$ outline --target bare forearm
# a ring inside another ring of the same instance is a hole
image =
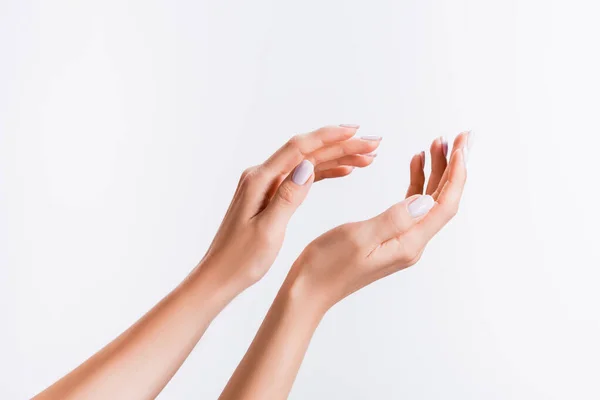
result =
[[[35,399],[73,399],[77,398],[96,399],[151,399],[156,397],[182,364],[217,314],[223,309],[239,290],[225,284],[218,278],[210,274],[201,266],[183,282],[130,328],[84,363],[39,395]]]
[[[322,318],[324,311],[318,304],[288,279],[278,294],[248,351],[234,373],[220,397],[221,400],[240,399],[284,399],[288,396],[313,334]]]

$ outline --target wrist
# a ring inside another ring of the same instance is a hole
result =
[[[285,302],[289,307],[294,309],[306,316],[308,318],[320,321],[330,308],[329,302],[326,297],[320,292],[301,274],[293,267],[292,267],[277,296],[280,301]]]
[[[225,306],[246,288],[240,280],[226,274],[228,270],[222,261],[212,258],[204,258],[188,276],[182,285],[188,288],[191,292],[202,294],[203,299],[209,299],[213,302]]]

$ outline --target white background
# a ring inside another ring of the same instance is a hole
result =
[[[476,135],[465,196],[458,216],[430,245],[419,265],[367,287],[330,310],[317,330],[291,394],[291,399],[600,399],[600,277],[598,187],[600,89],[597,10],[593,1],[421,1],[130,1],[0,1],[0,398],[26,398],[45,388],[122,332],[182,280],[204,253],[227,206],[241,170],[264,159],[291,136],[326,124],[361,123],[361,133],[385,136],[373,166],[341,180],[318,183],[290,225],[281,254],[267,277],[239,297],[219,316],[160,399],[216,398],[252,339],[292,261],[312,238],[340,223],[372,216],[400,199],[407,187],[409,158],[436,137],[472,128]]]

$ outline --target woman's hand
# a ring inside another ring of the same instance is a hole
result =
[[[200,271],[204,270],[221,282],[234,285],[236,291],[242,290],[256,282],[266,273],[273,262],[282,244],[287,224],[292,215],[305,198],[313,181],[344,176],[350,174],[354,167],[366,167],[372,163],[381,138],[372,136],[354,137],[359,126],[347,125],[322,127],[311,133],[294,136],[281,148],[262,164],[250,168],[243,172],[229,209],[217,234],[199,268]]]
[[[425,176],[423,169],[425,153],[415,155],[410,163],[411,180],[406,199],[371,220],[343,225],[324,234],[309,245],[295,263],[273,303],[252,344],[219,398],[223,400],[285,399],[288,395],[312,336],[325,312],[338,301],[374,281],[417,262],[428,240],[444,226],[456,213],[466,177],[467,143],[470,138],[466,132],[457,137],[449,164],[446,160],[448,148],[444,139],[437,139],[431,146],[432,170],[424,196]]]
[[[342,225],[322,235],[308,246],[295,263],[289,275],[293,289],[310,293],[309,297],[315,301],[324,311],[340,300],[370,283],[414,264],[419,260],[428,241],[457,213],[466,177],[466,164],[470,139],[468,131],[457,136],[449,162],[446,162],[447,144],[443,139],[436,139],[431,146],[432,170],[427,187],[424,192],[425,175],[423,169],[425,153],[415,155],[410,163],[411,180],[406,199],[370,220]]]

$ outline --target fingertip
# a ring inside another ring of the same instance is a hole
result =
[[[372,154],[368,154],[360,156],[360,162],[357,163],[356,167],[363,168],[368,166],[372,164],[377,156],[377,152]]]
[[[448,154],[448,142],[446,138],[447,137],[441,136],[440,139],[442,148],[442,152],[445,159],[446,158]]]
[[[443,161],[440,159],[447,157],[448,149],[448,143],[444,136],[440,136],[433,141],[430,147],[430,153],[433,160],[438,160]]]
[[[467,144],[467,140],[469,132],[470,131],[464,131],[460,133],[456,136],[456,137],[453,144],[453,152],[461,148]]]
[[[377,150],[380,145],[381,141],[378,141],[370,140],[368,141],[363,141],[364,143],[364,150],[363,154],[366,155],[372,155]]]
[[[425,161],[425,152],[423,151],[413,155],[413,156],[411,160],[410,167],[410,168],[413,172],[417,172],[424,169]]]
[[[331,172],[331,176],[329,176],[333,178],[337,177],[341,177],[346,176],[350,174],[354,171],[355,167],[353,166],[339,166],[341,167],[334,168],[330,170]]]
[[[314,176],[314,165],[308,160],[303,160],[295,169],[292,175],[291,181],[296,184],[301,186],[307,183],[310,179],[313,174]]]
[[[442,145],[441,140],[441,138],[437,137],[439,138],[434,139],[431,144],[430,147],[430,152],[433,156],[436,151],[436,150],[441,149]]]
[[[315,178],[316,182],[317,181],[325,179],[340,178],[351,174],[355,167],[351,166],[341,166],[326,170],[317,172]]]
[[[352,156],[352,158],[347,165],[348,166],[360,168],[364,168],[372,164],[377,156],[377,153],[371,153],[373,154],[368,154],[358,155]]]
[[[341,177],[349,175],[354,171],[355,167],[351,166],[348,166],[340,170],[340,174],[339,176]]]
[[[351,124],[340,124],[340,125],[333,127],[332,128],[336,129],[339,133],[341,136],[341,140],[345,140],[353,137],[357,134],[356,133],[360,126],[359,125]]]
[[[450,161],[449,176],[449,180],[453,181],[457,181],[463,182],[466,177],[466,172],[468,157],[468,150],[466,146],[464,146],[453,152]]]

